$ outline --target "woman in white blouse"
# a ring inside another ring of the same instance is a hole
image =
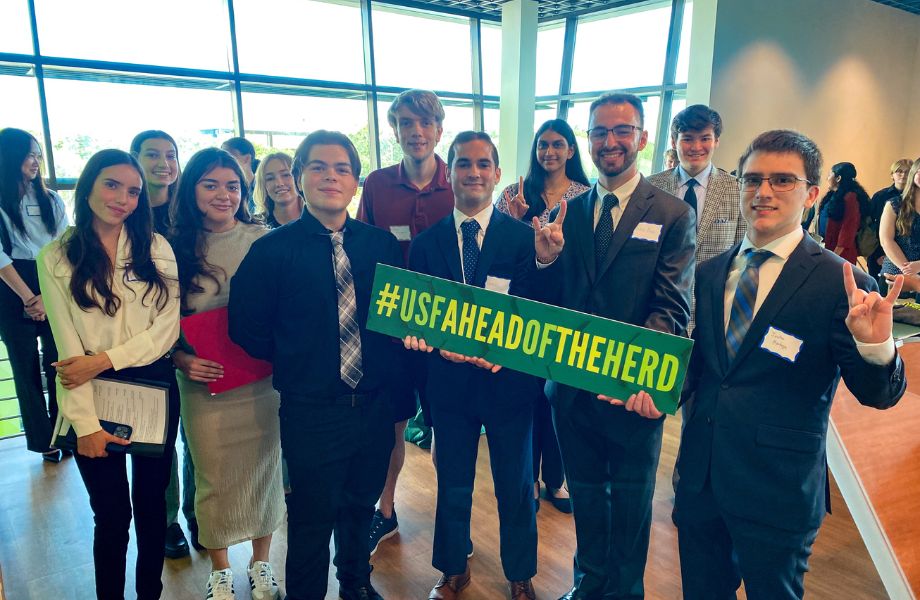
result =
[[[179,417],[178,393],[171,361],[165,357],[179,336],[179,308],[177,270],[173,252],[164,238],[153,233],[151,212],[142,171],[136,159],[122,150],[103,150],[91,157],[77,182],[75,193],[75,226],[41,250],[38,259],[38,275],[48,317],[61,359],[57,363],[59,412],[54,434],[65,435],[73,428],[77,439],[76,459],[95,516],[94,554],[97,598],[123,598],[129,529],[133,512],[137,542],[136,590],[139,600],[160,598],[165,532],[165,494]],[[107,378],[152,380],[169,384],[168,431],[165,453],[157,457],[132,455],[132,482],[130,493],[124,452],[107,451],[107,444],[129,444],[102,429],[95,408],[91,379],[101,375]]]

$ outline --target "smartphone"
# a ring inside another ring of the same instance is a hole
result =
[[[116,437],[127,440],[129,441],[133,432],[133,428],[129,425],[105,421],[100,421],[100,424],[104,430]],[[126,446],[114,443],[108,443],[106,447],[106,452],[125,452],[128,446]]]

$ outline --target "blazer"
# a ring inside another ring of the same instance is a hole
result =
[[[690,317],[690,303],[694,274],[694,256],[696,236],[695,215],[686,203],[652,185],[643,177],[633,193],[613,234],[607,256],[599,270],[595,266],[594,239],[594,188],[568,202],[567,216],[563,225],[565,245],[561,254],[551,265],[537,271],[541,298],[544,302],[676,335],[685,335]],[[579,390],[549,381],[545,389],[551,402],[572,401]],[[662,226],[657,241],[646,241],[635,236],[635,228],[641,223]]]
[[[840,374],[860,403],[877,408],[892,407],[905,391],[904,365],[898,356],[890,365],[876,366],[863,360],[844,321],[849,309],[842,273],[843,260],[805,235],[785,264],[777,280],[755,317],[732,363],[727,360],[724,320],[724,297],[727,275],[740,245],[698,267],[695,342],[684,397],[689,400],[678,458],[680,476],[675,512],[680,514],[683,494],[700,492],[709,478],[716,503],[725,513],[777,528],[800,532],[818,528],[826,511],[826,438],[830,408]],[[760,347],[770,326],[803,341],[797,356],[792,362]],[[874,281],[862,272],[854,269],[858,287],[867,290],[878,289]]]
[[[540,391],[537,378],[509,369],[503,369],[494,374],[476,366],[447,361],[435,350],[427,355],[427,374],[426,393],[431,403],[446,403],[461,409],[477,398],[488,398],[496,403],[511,405],[533,402]],[[483,241],[474,279],[474,286],[484,287],[488,276],[510,280],[509,294],[519,297],[533,298],[534,274],[535,269],[534,232],[529,226],[497,210],[493,210]],[[409,269],[421,273],[458,282],[463,282],[460,254],[453,213],[419,234],[412,242],[409,252]]]
[[[740,212],[740,191],[737,180],[724,170],[714,167],[710,176],[702,213],[698,218],[696,259],[698,263],[714,257],[729,249],[735,244],[740,242],[746,233],[747,225]],[[651,184],[669,193],[676,195],[679,185],[678,167],[649,176],[648,180]]]

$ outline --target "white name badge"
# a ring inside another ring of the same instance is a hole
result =
[[[485,283],[485,289],[507,295],[509,292],[511,280],[497,277],[488,276]]]
[[[767,351],[776,355],[790,362],[794,363],[799,355],[803,342],[802,340],[792,335],[770,326],[767,331],[761,343],[760,347]]]
[[[398,241],[411,241],[411,231],[409,225],[404,225],[400,226],[390,226],[390,232],[395,236]]]
[[[30,216],[41,216],[40,208],[38,204],[34,205],[26,205],[27,215]]]
[[[661,234],[662,225],[658,224],[643,222],[641,222],[636,225],[631,238],[655,243],[658,242]]]

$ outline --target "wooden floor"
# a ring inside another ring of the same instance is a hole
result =
[[[7,600],[88,600],[93,599],[92,518],[84,488],[72,458],[59,465],[47,465],[25,449],[22,439],[0,442],[0,557]],[[389,600],[421,600],[439,576],[430,564],[435,491],[435,477],[428,453],[410,445],[396,498],[401,533],[382,544],[374,559],[373,585]],[[875,600],[888,597],[837,489],[833,487],[834,515],[828,517],[817,540],[806,585],[807,598],[819,599]],[[646,580],[647,599],[680,599],[681,592],[675,530],[670,521],[671,501],[670,474],[675,459],[679,421],[670,418],[666,426],[654,508],[654,519]],[[502,599],[507,594],[498,556],[498,523],[488,463],[488,449],[482,438],[472,519],[475,555],[471,562],[473,583],[462,596],[470,600]],[[539,572],[534,581],[538,600],[555,600],[571,586],[571,561],[575,543],[572,517],[558,513],[545,501],[538,515],[539,535]],[[166,561],[164,572],[166,600],[202,599],[210,567],[206,554],[195,553],[191,558]],[[244,544],[230,549],[238,600],[250,598],[245,568],[251,552]],[[286,539],[284,527],[276,535],[271,555],[282,589]],[[329,598],[336,598],[337,585],[330,570]],[[133,575],[129,573],[128,598],[133,598]]]

